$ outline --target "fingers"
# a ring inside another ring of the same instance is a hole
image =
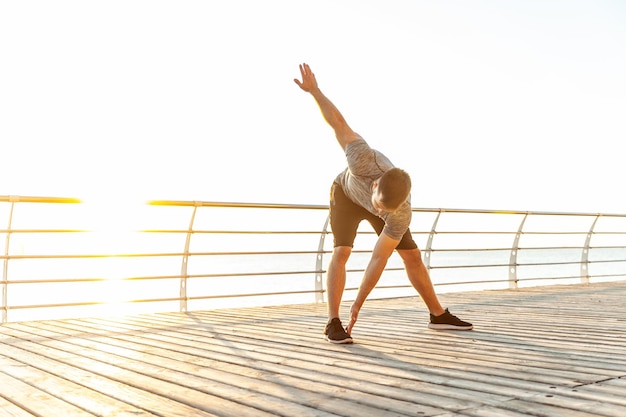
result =
[[[358,316],[359,312],[359,309],[353,305],[352,305],[350,309],[350,320],[348,325],[346,329],[346,332],[351,336],[351,332],[357,321]]]
[[[309,65],[305,63],[299,65],[300,71],[303,79],[307,77],[314,77],[314,75],[311,70]]]
[[[299,65],[300,73],[301,73],[302,81],[301,81],[295,77],[294,81],[302,90],[306,91],[310,91],[312,86],[313,88],[316,84],[316,82],[313,74],[308,64],[304,63]]]
[[[347,335],[351,335],[352,330],[354,327],[357,321],[357,317],[356,315],[352,315],[349,323],[347,327],[346,328],[346,332],[349,334]]]
[[[353,328],[356,322],[356,319],[352,320],[351,320],[346,328],[346,333],[347,331],[348,335],[351,335],[352,328]]]
[[[294,78],[294,82],[301,88],[303,88],[303,83],[306,82],[307,69],[305,68],[306,64],[300,64],[299,67],[302,79],[302,81],[296,78]]]

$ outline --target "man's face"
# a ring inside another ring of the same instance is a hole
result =
[[[372,200],[371,198],[372,205],[374,209],[378,214],[378,215],[382,215],[385,213],[393,211],[391,210],[387,210],[384,206],[381,201],[382,200],[382,196],[379,191],[378,185],[377,181],[373,183],[372,188]]]

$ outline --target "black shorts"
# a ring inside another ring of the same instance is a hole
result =
[[[334,247],[343,246],[353,247],[354,242],[359,224],[363,220],[367,220],[372,226],[378,235],[381,234],[385,224],[381,218],[371,213],[348,198],[339,184],[333,183],[330,194],[330,222],[334,240]],[[409,229],[407,229],[396,249],[416,249],[417,246],[413,239]]]

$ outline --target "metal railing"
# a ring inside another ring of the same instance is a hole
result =
[[[0,229],[0,258],[3,264],[2,281],[2,322],[45,318],[162,311],[184,311],[232,306],[318,302],[324,302],[324,268],[332,249],[326,206],[178,201],[158,201],[134,205],[127,202],[92,205],[75,199],[61,198],[0,196],[0,219],[7,219],[7,229]],[[437,291],[513,288],[551,283],[584,283],[606,280],[623,280],[626,276],[626,214],[607,214],[415,208],[411,228]],[[348,266],[345,299],[354,297],[377,235],[363,222]],[[401,259],[394,253],[372,297],[378,298],[416,295],[405,276]]]

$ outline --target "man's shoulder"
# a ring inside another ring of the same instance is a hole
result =
[[[400,227],[408,226],[411,220],[412,216],[412,210],[411,206],[409,202],[404,202],[398,209],[392,213],[387,217],[387,222],[396,224]]]
[[[410,225],[412,216],[412,211],[409,203],[405,203],[394,212],[388,215],[385,221],[385,228],[390,236],[395,239],[400,239],[408,229]]]
[[[394,213],[395,214],[401,218],[411,217],[412,213],[412,210],[411,205],[409,201],[405,201]]]

